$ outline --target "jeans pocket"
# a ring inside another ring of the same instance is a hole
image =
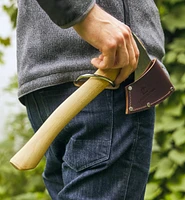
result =
[[[71,120],[59,134],[52,144],[51,147],[56,157],[62,162],[64,161],[68,167],[78,172],[90,167],[97,165],[102,162],[108,159],[110,154],[110,150],[112,138],[113,120],[113,112],[112,108],[113,100],[113,91],[105,90],[100,94],[91,102],[76,116]],[[66,84],[61,86],[43,90],[40,93],[43,109],[48,116],[61,102],[63,102],[70,94],[74,90],[74,86],[70,84]],[[61,112],[61,118],[63,115]]]
[[[72,138],[71,138],[67,146],[66,145],[66,150],[65,154],[63,158],[64,162],[71,168],[77,172],[90,168],[99,164],[105,161],[109,158],[111,142],[110,140],[76,140]]]

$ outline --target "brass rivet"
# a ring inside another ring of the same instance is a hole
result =
[[[130,92],[132,90],[132,86],[129,86],[128,89]]]
[[[129,111],[133,111],[133,107],[129,107]]]
[[[171,86],[170,89],[173,93],[174,89],[173,86],[172,88]]]
[[[151,107],[151,105],[149,101],[147,104],[147,107]]]

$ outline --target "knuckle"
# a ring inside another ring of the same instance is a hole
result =
[[[125,25],[125,28],[129,34],[132,34],[132,32],[129,26],[127,25]]]
[[[140,55],[140,53],[138,49],[137,49],[135,53],[136,60],[138,60]]]
[[[123,33],[125,38],[129,38],[133,35],[132,34],[131,30],[126,24],[125,29],[124,33]]]
[[[108,39],[107,44],[105,48],[105,50],[116,49],[117,48],[117,44],[116,40],[112,39],[113,40],[109,40]]]
[[[116,38],[116,39],[118,43],[119,44],[124,42],[124,36],[122,32],[118,32]]]
[[[139,60],[139,55],[141,54],[137,53],[135,55],[135,59],[134,59],[136,64],[137,64]]]
[[[123,34],[125,39],[128,40],[130,37],[131,36],[129,31],[124,31]]]

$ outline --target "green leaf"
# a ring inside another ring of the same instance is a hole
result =
[[[184,2],[184,0],[165,0],[163,1],[169,3],[169,4],[174,6],[176,4],[180,2]]]
[[[160,151],[161,149],[160,145],[159,145],[155,139],[156,138],[154,138],[152,150],[154,154]]]
[[[159,134],[156,134],[155,138],[157,142],[160,147],[160,151],[163,152],[169,151],[172,147],[172,143],[173,141],[171,135],[172,134],[157,133]]]
[[[5,38],[4,39],[0,37],[0,44],[4,46],[9,46],[11,43],[11,39],[9,37]]]
[[[184,200],[184,198],[182,198],[182,194],[178,192],[172,192],[174,193],[166,194],[164,200]]]
[[[181,95],[181,99],[184,106],[185,105],[185,93]]]
[[[151,160],[150,169],[150,173],[154,172],[158,166],[160,162],[161,158],[159,153],[153,152]]]
[[[175,150],[171,150],[173,151],[170,151],[168,155],[171,160],[178,165],[182,166],[185,162],[185,151]]]
[[[185,72],[184,72],[181,79],[183,84],[184,82],[185,84]],[[185,70],[185,69],[184,68],[184,70]],[[185,87],[184,86],[184,88],[185,88]]]
[[[185,175],[183,174],[179,176],[174,178],[174,179],[169,180],[167,184],[168,188],[173,192],[177,192],[182,191],[180,192],[185,192]]]
[[[0,52],[0,63],[1,65],[4,64],[4,60],[3,59],[4,54],[1,50]]]
[[[173,139],[176,145],[179,146],[185,143],[185,127],[183,126],[181,127],[174,131],[174,132],[172,136]]]
[[[177,170],[177,165],[168,158],[162,158],[160,162],[154,175],[155,179],[162,179],[171,177],[175,172],[176,168]]]
[[[167,115],[178,117],[180,117],[182,113],[183,109],[183,105],[180,103],[176,105],[174,109],[174,104],[168,104],[168,106],[166,106],[165,113]]]
[[[176,61],[177,57],[177,53],[174,51],[170,51],[166,54],[165,58],[165,62],[168,64],[174,63]]]
[[[174,33],[176,29],[184,29],[185,27],[185,7],[183,6],[177,6],[173,8],[172,12],[171,12],[163,17],[162,20],[163,24],[167,30],[173,33]]]
[[[149,183],[146,188],[145,199],[146,200],[152,200],[161,194],[162,190],[159,185],[160,184],[154,183]]]
[[[11,2],[11,4],[9,5],[3,5],[3,9],[8,15],[12,24],[12,28],[15,28],[16,26],[17,11],[17,8],[15,2]]]
[[[185,65],[185,53],[180,53],[177,57],[177,59],[178,63],[183,64]]]
[[[173,131],[179,128],[180,127],[184,126],[184,119],[182,118],[176,118],[171,116],[165,115],[165,112],[163,116],[157,116],[156,127],[155,131],[157,132],[162,131],[168,132]]]

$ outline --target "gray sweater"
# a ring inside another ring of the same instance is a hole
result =
[[[94,5],[95,0],[18,0],[17,42],[17,61],[19,89],[18,94],[19,98],[33,91],[43,88],[59,84],[73,81],[80,75],[86,73],[94,73],[95,69],[90,63],[91,59],[99,54],[99,51],[81,39],[71,26],[82,20]],[[131,29],[143,42],[147,50],[151,57],[155,57],[161,60],[164,55],[164,37],[160,22],[158,11],[153,0],[96,0],[96,3],[102,7],[106,11],[121,21],[127,24]]]

